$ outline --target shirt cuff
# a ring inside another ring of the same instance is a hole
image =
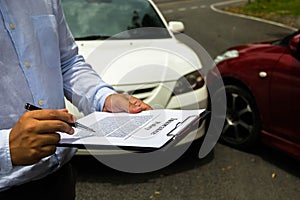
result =
[[[0,166],[0,174],[4,174],[7,173],[13,169],[10,153],[9,142],[9,137],[11,129],[7,130],[0,130]]]

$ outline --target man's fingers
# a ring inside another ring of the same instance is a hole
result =
[[[134,104],[129,103],[131,104],[129,104],[128,113],[138,113],[142,111],[142,107],[138,106]]]
[[[73,134],[74,132],[73,128],[69,125],[69,123],[73,123],[76,121],[75,117],[67,112],[58,110],[39,110],[35,111],[32,111],[25,113],[23,119],[26,120],[31,119],[30,123],[25,123],[25,127],[22,128],[24,128],[30,132],[37,132],[42,133],[47,132],[45,133],[52,132],[57,132],[57,131],[66,133]]]
[[[41,148],[40,156],[41,158],[49,156],[55,153],[56,149],[56,145],[47,145],[42,147]]]
[[[40,134],[32,136],[33,135],[31,135],[25,139],[27,139],[27,141],[23,141],[22,145],[26,145],[31,148],[36,149],[38,149],[44,146],[51,145],[57,145],[59,143],[60,139],[60,135],[57,133],[46,133],[44,134]]]
[[[131,96],[130,97],[129,101],[130,103],[129,108],[129,112],[131,113],[135,113],[147,110],[151,110],[152,108],[150,106],[139,99],[135,97]],[[133,105],[135,106],[132,106]]]
[[[39,126],[36,126],[36,132],[44,133],[55,132],[62,132],[70,134],[72,134],[74,133],[74,129],[68,123],[58,120],[42,120],[37,123],[40,123]]]
[[[123,112],[136,113],[140,112],[144,110],[150,110],[152,109],[150,106],[139,99],[130,95],[126,94],[114,94],[107,97],[103,110],[103,111],[110,112]]]
[[[67,112],[63,109],[64,110],[39,110],[31,111],[24,114],[29,115],[33,118],[39,120],[57,120],[64,121],[69,123],[73,123],[76,121],[75,117],[71,114]]]
[[[45,134],[40,134],[38,137],[38,138],[41,142],[40,141],[40,146],[55,145],[59,143],[60,139],[60,135],[57,133],[49,133]]]

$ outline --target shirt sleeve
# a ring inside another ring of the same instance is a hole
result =
[[[0,174],[5,174],[12,170],[12,164],[10,154],[9,142],[9,138],[10,130],[0,130]]]
[[[58,4],[57,9],[56,16],[58,24],[58,30],[60,50],[61,61],[61,65],[63,77],[64,93],[67,99],[77,106],[79,110],[85,114],[88,114],[95,111],[102,111],[106,97],[112,94],[116,93],[112,86],[103,81],[100,77],[85,60],[82,56],[78,54],[78,48],[66,22],[63,11],[61,5]],[[56,2],[60,4],[60,0]]]

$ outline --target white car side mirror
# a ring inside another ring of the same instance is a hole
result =
[[[183,22],[177,21],[170,21],[168,24],[170,30],[175,33],[180,33],[184,32],[185,27],[184,26]]]

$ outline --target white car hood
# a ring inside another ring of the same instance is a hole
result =
[[[105,81],[112,85],[126,85],[146,83],[175,81],[179,79],[180,77],[193,71],[201,69],[201,64],[196,54],[188,47],[182,43],[172,39],[162,39],[158,40],[107,40],[103,41],[99,40],[95,41],[76,41],[79,48],[79,53],[84,56],[88,63],[92,65],[94,69],[102,78]]]

